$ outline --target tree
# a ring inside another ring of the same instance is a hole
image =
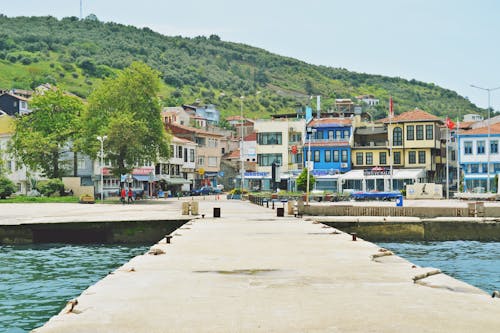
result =
[[[306,191],[307,185],[307,169],[303,169],[301,173],[298,177],[296,181],[297,187],[299,191]],[[309,177],[309,190],[310,192],[313,188],[315,183],[315,178],[310,172]]]
[[[61,157],[67,150],[69,145],[76,137],[79,132],[80,126],[80,115],[83,109],[83,103],[79,98],[67,95],[59,90],[54,91],[50,90],[35,96],[30,104],[33,112],[29,114],[18,117],[15,121],[15,132],[12,138],[11,150],[16,158],[29,167],[34,170],[40,170],[49,178],[61,178],[64,174],[63,162]]]
[[[16,188],[13,182],[7,178],[3,176],[0,176],[0,199],[5,199],[5,198],[10,196],[11,194],[15,192]]]
[[[99,135],[107,135],[108,139],[104,143],[107,157],[113,166],[112,171],[116,177],[130,172],[135,164],[142,161],[155,161],[160,157],[168,158],[170,154],[170,139],[165,130],[161,117],[161,109],[160,102],[157,96],[159,91],[159,73],[142,63],[135,62],[116,77],[106,79],[89,97],[89,103],[84,119],[85,134],[79,143],[80,149],[89,155],[96,157],[101,146],[95,138]]]

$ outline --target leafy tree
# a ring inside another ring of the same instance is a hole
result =
[[[300,191],[304,191],[305,193],[307,186],[307,168],[305,168],[297,178],[296,182],[298,190]],[[309,177],[309,190],[310,192],[313,188],[315,183],[315,177],[310,172]]]
[[[0,199],[4,199],[14,193],[16,189],[15,184],[9,179],[4,176],[0,176]]]
[[[96,157],[100,146],[95,137],[99,135],[107,135],[108,139],[104,141],[106,154],[113,166],[112,173],[117,176],[130,172],[135,164],[145,160],[156,161],[159,156],[169,158],[170,140],[162,122],[160,113],[161,109],[160,102],[157,96],[159,91],[159,74],[144,63],[135,62],[116,77],[107,79],[90,95],[88,108],[84,118],[85,134],[79,144],[81,150],[92,156]]]
[[[63,162],[60,157],[67,151],[69,143],[75,139],[80,128],[80,115],[83,109],[83,103],[79,98],[65,94],[60,90],[54,91],[50,90],[35,96],[30,104],[33,111],[32,113],[18,117],[15,121],[15,132],[12,138],[11,150],[16,158],[33,170],[41,170],[49,178],[59,178],[64,175]]]
[[[56,178],[54,179],[50,179],[46,181],[42,181],[38,182],[37,187],[38,191],[45,196],[49,197],[54,194],[57,193],[62,196],[64,193],[64,185],[63,183],[60,179]]]

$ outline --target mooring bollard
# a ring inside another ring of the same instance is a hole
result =
[[[213,217],[216,218],[220,218],[221,216],[221,208],[219,207],[214,207],[213,210]]]
[[[170,235],[165,235],[166,243],[169,244],[171,243],[171,238],[174,236]]]
[[[277,211],[277,217],[284,217],[284,208],[279,208],[278,206]]]
[[[351,233],[352,237],[352,241],[356,241],[357,239],[357,234],[355,233]]]

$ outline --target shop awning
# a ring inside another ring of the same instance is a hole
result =
[[[140,181],[146,182],[150,181],[150,176],[148,175],[134,175],[132,176],[135,180]]]
[[[183,178],[169,178],[165,179],[165,182],[170,185],[176,185],[191,184],[191,181]]]

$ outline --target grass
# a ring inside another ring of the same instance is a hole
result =
[[[0,204],[3,203],[79,203],[79,198],[74,196],[54,197],[31,197],[20,195],[19,196],[11,197],[4,199],[0,199]]]

